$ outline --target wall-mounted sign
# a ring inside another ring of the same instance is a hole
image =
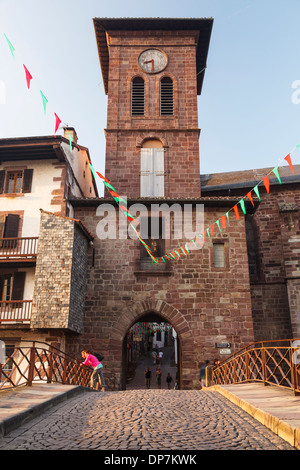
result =
[[[231,348],[231,343],[223,342],[225,343],[216,343],[215,346],[217,348]]]
[[[220,349],[220,351],[219,351],[221,355],[230,355],[231,353],[231,349]]]

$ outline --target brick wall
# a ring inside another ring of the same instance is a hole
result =
[[[137,321],[141,321],[146,314],[158,314],[162,320],[172,324],[178,335],[181,347],[181,375],[183,388],[199,388],[199,368],[201,363],[207,359],[221,358],[215,344],[224,341],[231,342],[233,352],[253,341],[253,328],[251,314],[251,302],[246,248],[244,218],[233,222],[223,234],[214,233],[215,240],[224,241],[228,248],[228,263],[225,269],[212,267],[212,245],[208,240],[203,249],[172,263],[168,274],[154,273],[153,268],[146,272],[137,271],[136,263],[140,255],[140,242],[136,240],[94,240],[95,256],[94,267],[89,261],[84,329],[83,334],[73,339],[68,338],[68,347],[72,354],[88,347],[94,350],[101,350],[105,357],[104,365],[108,376],[114,376],[118,387],[124,382],[122,362],[123,341],[129,328]],[[81,219],[91,232],[96,233],[96,226],[99,220],[96,216],[96,207],[75,207],[76,217]],[[217,217],[224,214],[225,208],[209,207],[205,210],[205,225],[215,222]],[[181,240],[174,240],[170,243],[175,247],[180,246]]]
[[[121,194],[137,198],[140,194],[140,150],[143,139],[154,138],[160,139],[165,149],[165,195],[173,197],[186,196],[186,184],[189,188],[189,196],[200,197],[199,150],[199,136],[197,106],[196,62],[196,32],[181,31],[121,32],[115,31],[109,33],[110,63],[108,102],[108,113],[106,135],[106,166],[105,175]],[[153,75],[148,75],[141,70],[137,63],[139,54],[154,44],[169,56],[169,65],[163,72]],[[131,80],[138,75],[145,79],[145,117],[131,117]],[[160,116],[159,106],[160,100],[160,79],[164,76],[172,77],[174,87],[174,116]]]

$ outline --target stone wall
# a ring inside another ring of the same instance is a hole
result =
[[[74,220],[41,211],[41,219],[36,268],[34,293],[32,309],[31,328],[68,330],[79,333],[82,331],[83,319],[83,309],[86,279],[87,259],[88,241]]]
[[[244,221],[242,216],[238,222],[234,219],[223,234],[215,230],[213,240],[225,242],[228,252],[228,261],[225,268],[214,268],[212,260],[213,254],[212,243],[208,240],[202,249],[171,263],[166,272],[156,271],[152,268],[143,272],[137,269],[137,262],[140,256],[140,242],[136,240],[94,240],[95,255],[94,266],[89,266],[88,275],[84,330],[80,337],[68,338],[68,351],[74,353],[84,348],[101,351],[105,357],[104,364],[107,374],[114,377],[118,388],[124,384],[124,370],[122,366],[123,341],[129,328],[137,321],[143,321],[146,315],[158,315],[161,320],[171,323],[178,335],[180,343],[181,387],[186,388],[199,388],[199,372],[200,364],[207,359],[224,358],[216,347],[216,343],[229,342],[233,352],[253,341],[253,329],[251,313],[251,304]],[[75,207],[76,217],[80,218],[90,231],[94,233],[99,220],[96,216],[96,207]],[[209,226],[229,208],[206,207],[205,226]],[[180,246],[181,240],[172,240],[171,244],[175,247]]]

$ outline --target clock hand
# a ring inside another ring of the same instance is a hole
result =
[[[151,60],[145,61],[144,64],[151,63],[152,61],[152,71],[154,71],[154,61],[152,58]]]

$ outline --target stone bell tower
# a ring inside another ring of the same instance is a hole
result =
[[[140,18],[118,19],[94,18],[94,25],[105,92],[108,96],[106,139],[106,164],[105,175],[120,194],[130,197],[200,197],[199,139],[197,97],[201,92],[213,21],[212,19],[186,19]]]

